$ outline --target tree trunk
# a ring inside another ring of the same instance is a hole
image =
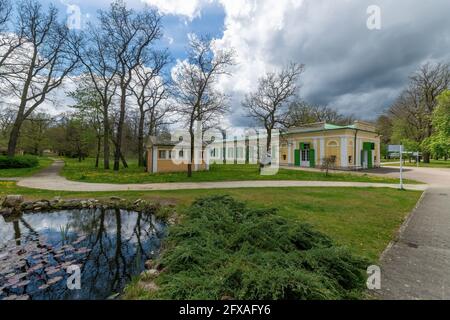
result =
[[[271,151],[271,142],[272,138],[271,133],[272,133],[271,131],[273,130],[269,129],[266,129],[267,133],[267,139],[266,150],[269,155]]]
[[[121,151],[120,156],[121,160],[124,167],[124,168],[128,168],[128,165],[126,160],[122,152]]]
[[[18,115],[12,128],[10,135],[8,146],[8,150],[7,155],[10,157],[14,157],[16,152],[17,145],[19,137],[21,125],[22,125],[23,121],[22,116]]]
[[[194,133],[192,128],[190,131],[190,160],[188,164],[188,174],[187,172],[188,177],[192,177],[192,166],[194,161],[195,153],[194,143],[195,139]]]
[[[104,125],[104,137],[103,141],[104,153],[104,169],[108,170],[110,169],[109,156],[110,158],[109,138],[109,129],[110,131],[108,113],[106,108],[105,106],[103,115],[104,117],[103,123]]]
[[[427,152],[423,152],[423,162],[429,164],[430,162],[430,154],[427,150]]]
[[[114,171],[119,171],[120,166],[121,154],[122,137],[123,133],[123,126],[125,117],[126,99],[126,87],[122,85],[121,92],[120,111],[117,132],[115,149],[114,164]]]
[[[98,168],[99,166],[99,161],[101,146],[101,138],[99,135],[97,138],[97,144],[96,159],[95,168]]]
[[[143,168],[144,164],[144,138],[144,128],[145,114],[141,111],[139,122],[138,135],[138,149],[137,147],[138,155],[138,166]]]

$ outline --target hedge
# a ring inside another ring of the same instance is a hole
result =
[[[163,271],[155,280],[159,288],[151,298],[162,299],[221,299],[225,298],[251,300],[346,299],[360,298],[365,287],[365,270],[369,262],[336,245],[329,237],[315,230],[309,225],[281,217],[272,209],[258,210],[252,209],[228,196],[217,196],[197,200],[188,210],[186,216],[181,223],[170,229],[165,248],[158,262],[159,266]]]
[[[12,157],[4,156],[0,156],[0,169],[4,169],[25,168],[30,168],[37,167],[39,164],[38,158],[33,156],[18,156]]]

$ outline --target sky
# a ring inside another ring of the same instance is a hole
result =
[[[408,83],[408,77],[425,62],[450,62],[450,0],[423,1],[419,0],[176,0],[127,0],[127,5],[136,8],[142,7],[144,3],[154,6],[163,14],[164,35],[163,44],[168,47],[175,61],[185,59],[184,51],[189,33],[208,34],[215,38],[219,47],[236,49],[238,63],[233,69],[233,76],[220,80],[219,87],[231,97],[232,112],[228,118],[232,125],[244,125],[246,121],[240,102],[246,94],[256,88],[258,78],[270,71],[277,71],[290,62],[305,64],[305,70],[300,79],[299,97],[310,103],[327,105],[345,114],[352,114],[361,119],[372,120],[388,108]],[[94,19],[97,10],[107,8],[110,0],[52,0],[64,13],[68,5],[76,5],[80,8],[83,23]],[[374,15],[373,8],[379,9],[379,15]]]

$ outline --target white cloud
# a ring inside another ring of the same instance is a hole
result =
[[[164,14],[168,14],[184,16],[191,20],[199,16],[204,5],[212,2],[214,0],[141,0],[145,3],[157,7],[160,12]]]

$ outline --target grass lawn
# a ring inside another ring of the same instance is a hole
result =
[[[445,161],[443,160],[430,160],[430,163],[426,163],[420,162],[419,167],[432,168],[450,168],[450,160]],[[417,165],[414,161],[410,163],[407,159],[404,163],[405,166],[413,167],[417,167]],[[388,166],[399,166],[399,164],[391,164]],[[399,160],[392,160],[392,162],[399,162]]]
[[[319,230],[333,238],[338,244],[347,246],[356,253],[372,260],[376,261],[404,220],[414,207],[421,194],[417,191],[402,191],[390,189],[366,188],[280,188],[212,190],[150,191],[105,192],[90,193],[84,192],[65,192],[38,190],[17,187],[14,182],[0,182],[0,197],[10,194],[22,194],[28,199],[50,199],[56,196],[67,198],[98,198],[114,196],[119,196],[129,200],[142,199],[158,201],[164,203],[174,203],[178,212],[182,212],[195,198],[209,195],[228,194],[239,200],[246,201],[248,205],[257,208],[265,208],[274,207],[278,209],[278,214],[288,218],[310,223]]]
[[[54,161],[49,158],[45,157],[39,157],[39,164],[37,167],[31,168],[6,169],[0,169],[0,180],[2,179],[1,178],[22,177],[28,176],[32,175],[41,170],[47,167]]]
[[[150,174],[138,167],[136,161],[129,161],[129,168],[126,169],[122,168],[118,173],[111,170],[95,169],[94,163],[94,159],[87,159],[81,163],[74,159],[65,159],[65,166],[61,174],[70,180],[97,183],[115,183],[119,184],[134,183],[152,183],[175,182],[196,182],[219,181],[269,180],[291,180],[314,181],[337,181],[360,182],[398,183],[398,179],[374,176],[370,175],[359,175],[348,173],[335,173],[331,174],[327,177],[324,173],[318,172],[291,170],[281,168],[277,175],[269,176],[260,176],[257,165],[212,165],[209,171],[194,172],[193,177],[188,178],[185,172],[177,173],[170,173]],[[417,183],[408,180],[404,183]]]

